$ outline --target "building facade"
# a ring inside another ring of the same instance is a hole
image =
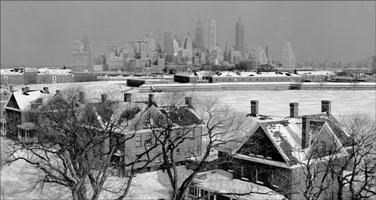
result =
[[[93,71],[92,67],[91,58],[91,52],[90,52],[88,36],[86,35],[85,34],[81,40],[74,41],[72,56],[72,69],[75,71]]]
[[[330,174],[323,173],[332,173],[325,170],[329,162],[337,164],[332,166],[340,166],[341,161],[348,158],[346,147],[350,144],[350,136],[346,134],[337,121],[331,114],[331,102],[323,100],[321,107],[321,113],[317,114],[299,116],[298,111],[298,103],[290,103],[290,116],[286,117],[278,117],[258,114],[258,101],[254,100],[251,103],[251,113],[247,115],[248,121],[248,132],[236,134],[234,137],[235,144],[227,144],[222,146],[219,151],[219,159],[226,160],[230,157],[233,158],[233,164],[224,163],[220,164],[220,168],[233,173],[234,177],[239,179],[248,180],[254,183],[268,187],[282,194],[292,200],[304,199],[303,194],[306,188],[306,179],[312,179],[312,187],[316,187],[323,184],[327,188],[320,197],[320,199],[336,199],[338,186]],[[315,176],[313,177],[307,177],[307,169]],[[331,170],[336,170],[333,168],[327,168]]]
[[[209,22],[209,51],[210,52],[216,49],[216,41],[217,43],[216,36],[216,21],[214,19],[210,19]]]
[[[241,53],[243,57],[245,53],[244,36],[244,25],[240,16],[237,23],[236,22],[235,39],[235,49],[241,52]]]
[[[199,48],[200,49],[204,48],[204,27],[202,22],[200,18],[199,18],[196,24],[195,35],[195,48]]]

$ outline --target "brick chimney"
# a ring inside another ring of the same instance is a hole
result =
[[[291,118],[295,118],[298,117],[298,105],[300,105],[296,102],[293,102],[289,104],[290,106],[290,116]]]
[[[43,87],[43,91],[44,93],[49,94],[49,88],[47,87]]]
[[[154,102],[154,94],[149,94],[148,99],[149,104],[153,104]]]
[[[185,98],[185,103],[188,107],[192,107],[192,97],[188,96],[186,97]]]
[[[10,92],[14,92],[14,86],[13,85],[9,85],[9,90]]]
[[[258,109],[259,101],[257,100],[252,100],[250,101],[251,107],[251,116],[256,116],[258,113]]]
[[[107,94],[101,94],[101,103],[103,103],[107,101]]]
[[[30,89],[27,85],[25,88],[25,92],[29,92],[30,90]]]
[[[322,100],[321,103],[321,112],[325,112],[328,114],[326,115],[331,115],[331,101],[327,100]]]
[[[124,102],[132,102],[132,94],[130,93],[124,93]]]
[[[309,146],[310,138],[309,131],[310,133],[310,120],[308,116],[302,116],[302,139],[301,143],[302,149],[304,149],[308,147]]]
[[[85,103],[85,92],[80,91],[79,94],[79,102],[83,104]]]

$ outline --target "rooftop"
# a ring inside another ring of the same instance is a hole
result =
[[[209,191],[215,192],[221,194],[237,199],[246,199],[269,200],[279,200],[286,199],[284,196],[266,187],[250,182],[232,178],[232,174],[226,171],[217,169],[219,170],[214,170],[202,172],[197,175],[194,181],[199,187]]]
[[[218,77],[245,77],[249,76],[262,77],[299,77],[301,76],[296,74],[285,72],[259,72],[261,73],[253,72],[234,72],[225,71],[221,72],[218,72],[211,76]]]

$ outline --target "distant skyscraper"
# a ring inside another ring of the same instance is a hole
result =
[[[236,50],[240,51],[242,55],[243,56],[245,52],[244,43],[244,25],[240,16],[236,24],[236,28],[235,33],[236,31],[235,38],[236,43],[235,46]]]
[[[215,50],[216,46],[216,21],[212,19],[210,19],[209,24],[209,51],[211,51]]]
[[[202,22],[200,18],[199,18],[196,24],[195,35],[195,40],[196,48],[203,48],[204,46],[204,27]]]
[[[173,37],[171,32],[164,32],[163,35],[163,51],[165,52],[166,56],[173,56],[174,52],[173,43]]]
[[[285,42],[287,43],[283,46],[282,57],[282,63],[283,67],[294,68],[295,68],[296,63],[296,59],[294,54],[292,48],[291,42]]]
[[[260,46],[257,46],[256,51],[256,57],[257,55],[256,60],[258,65],[263,65],[268,64],[268,59],[266,55],[267,54],[266,52],[267,50],[265,49],[268,49]]]
[[[91,56],[88,37],[87,35],[84,35],[82,39],[80,40],[74,41],[72,56],[72,70],[79,71],[92,71]]]
[[[231,58],[232,50],[229,42],[227,40],[224,53],[224,61],[231,62]]]

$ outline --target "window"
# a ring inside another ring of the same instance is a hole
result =
[[[34,139],[35,135],[34,131],[29,131],[29,137],[30,139]]]
[[[142,147],[142,136],[141,135],[137,135],[136,138],[136,142],[135,140],[136,146],[137,147]]]
[[[191,136],[190,139],[193,140],[195,140],[195,129],[194,127],[191,131],[191,135],[190,133]]]
[[[54,81],[56,81],[56,76],[53,76],[52,79]]]
[[[150,133],[146,136],[145,143],[144,141],[145,146],[149,146],[152,145],[152,138]]]
[[[20,132],[20,134],[22,138],[25,137],[25,131],[21,129]]]

